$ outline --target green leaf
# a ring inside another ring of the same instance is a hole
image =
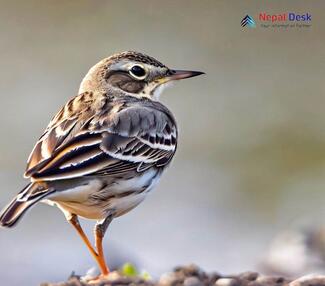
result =
[[[133,264],[129,263],[125,263],[122,267],[121,271],[123,275],[128,276],[137,276],[138,274],[138,272],[136,268]]]
[[[150,274],[146,271],[144,271],[141,273],[141,277],[145,280],[151,280],[152,278]]]

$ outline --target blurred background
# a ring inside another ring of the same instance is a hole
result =
[[[1,134],[0,151],[1,208],[27,183],[22,177],[28,155],[50,119],[66,101],[77,93],[80,81],[91,66],[101,59],[116,52],[127,50],[137,50],[155,57],[172,68],[201,70],[206,72],[206,76],[178,83],[163,94],[162,101],[175,113],[180,131],[180,143],[174,162],[155,191],[136,209],[112,223],[105,240],[108,263],[115,268],[126,262],[132,262],[155,277],[179,264],[195,263],[209,271],[215,270],[227,274],[250,269],[270,273],[282,271],[291,275],[301,275],[315,269],[321,273],[323,268],[318,258],[311,258],[315,263],[309,264],[310,243],[315,237],[318,242],[322,240],[322,226],[325,213],[325,119],[324,104],[325,40],[324,1],[248,1],[186,0],[156,1],[150,0],[124,1],[1,1],[0,18],[0,98],[1,102],[0,123]],[[95,264],[82,242],[58,209],[40,204],[27,214],[17,228],[9,230],[0,229],[0,273],[3,285],[21,285],[22,281],[35,285],[43,281],[64,281],[73,270],[82,275]],[[310,13],[312,17],[311,28],[262,28],[258,22],[256,29],[242,28],[239,21],[248,13],[256,19],[259,12],[274,13]],[[82,221],[89,234],[92,234],[93,221]],[[284,269],[286,265],[293,265],[295,269]]]

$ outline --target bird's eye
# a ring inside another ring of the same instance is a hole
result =
[[[145,69],[142,66],[138,65],[134,65],[129,71],[130,74],[137,79],[143,79],[145,78],[147,74]]]

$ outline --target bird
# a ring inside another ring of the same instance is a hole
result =
[[[126,51],[105,58],[91,68],[81,82],[78,93],[65,104],[52,119],[42,135],[36,143],[28,159],[24,177],[30,181],[28,185],[22,189],[4,209],[0,216],[0,227],[11,228],[18,223],[27,210],[40,201],[58,207],[63,213],[66,219],[76,230],[98,265],[102,278],[111,273],[106,262],[102,243],[106,231],[112,220],[128,212],[142,202],[146,196],[157,184],[173,158],[177,148],[178,131],[176,121],[172,112],[158,100],[162,90],[172,82],[205,74],[199,71],[171,69],[152,57],[142,53],[133,51]],[[95,220],[94,238],[93,246],[80,224],[79,217]]]

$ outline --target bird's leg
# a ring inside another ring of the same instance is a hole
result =
[[[105,263],[102,258],[102,255],[101,255],[95,251],[90,242],[88,238],[84,232],[82,228],[78,219],[77,215],[71,214],[67,219],[74,227],[75,228],[90,252],[93,257],[96,261],[103,275],[107,275],[108,273],[108,269]]]
[[[105,256],[103,250],[102,241],[106,231],[113,218],[110,214],[108,217],[101,221],[96,224],[94,232],[95,232],[95,246],[97,250],[98,258],[98,262],[100,266],[102,273],[102,275],[106,276],[110,272],[105,261]]]
[[[63,210],[64,215],[65,215],[68,222],[75,228],[90,252],[93,257],[96,261],[100,269],[103,276],[108,275],[109,269],[106,264],[104,256],[102,244],[102,240],[107,229],[113,217],[109,216],[105,219],[97,223],[95,229],[95,245],[97,252],[93,247],[88,238],[84,232],[81,226],[77,215],[71,213]]]
[[[83,241],[86,245],[88,249],[96,261],[97,261],[98,257],[98,255],[91,244],[88,238],[84,232],[81,226],[77,215],[73,214],[72,214],[67,217],[68,222],[76,229],[79,235],[82,239]]]

